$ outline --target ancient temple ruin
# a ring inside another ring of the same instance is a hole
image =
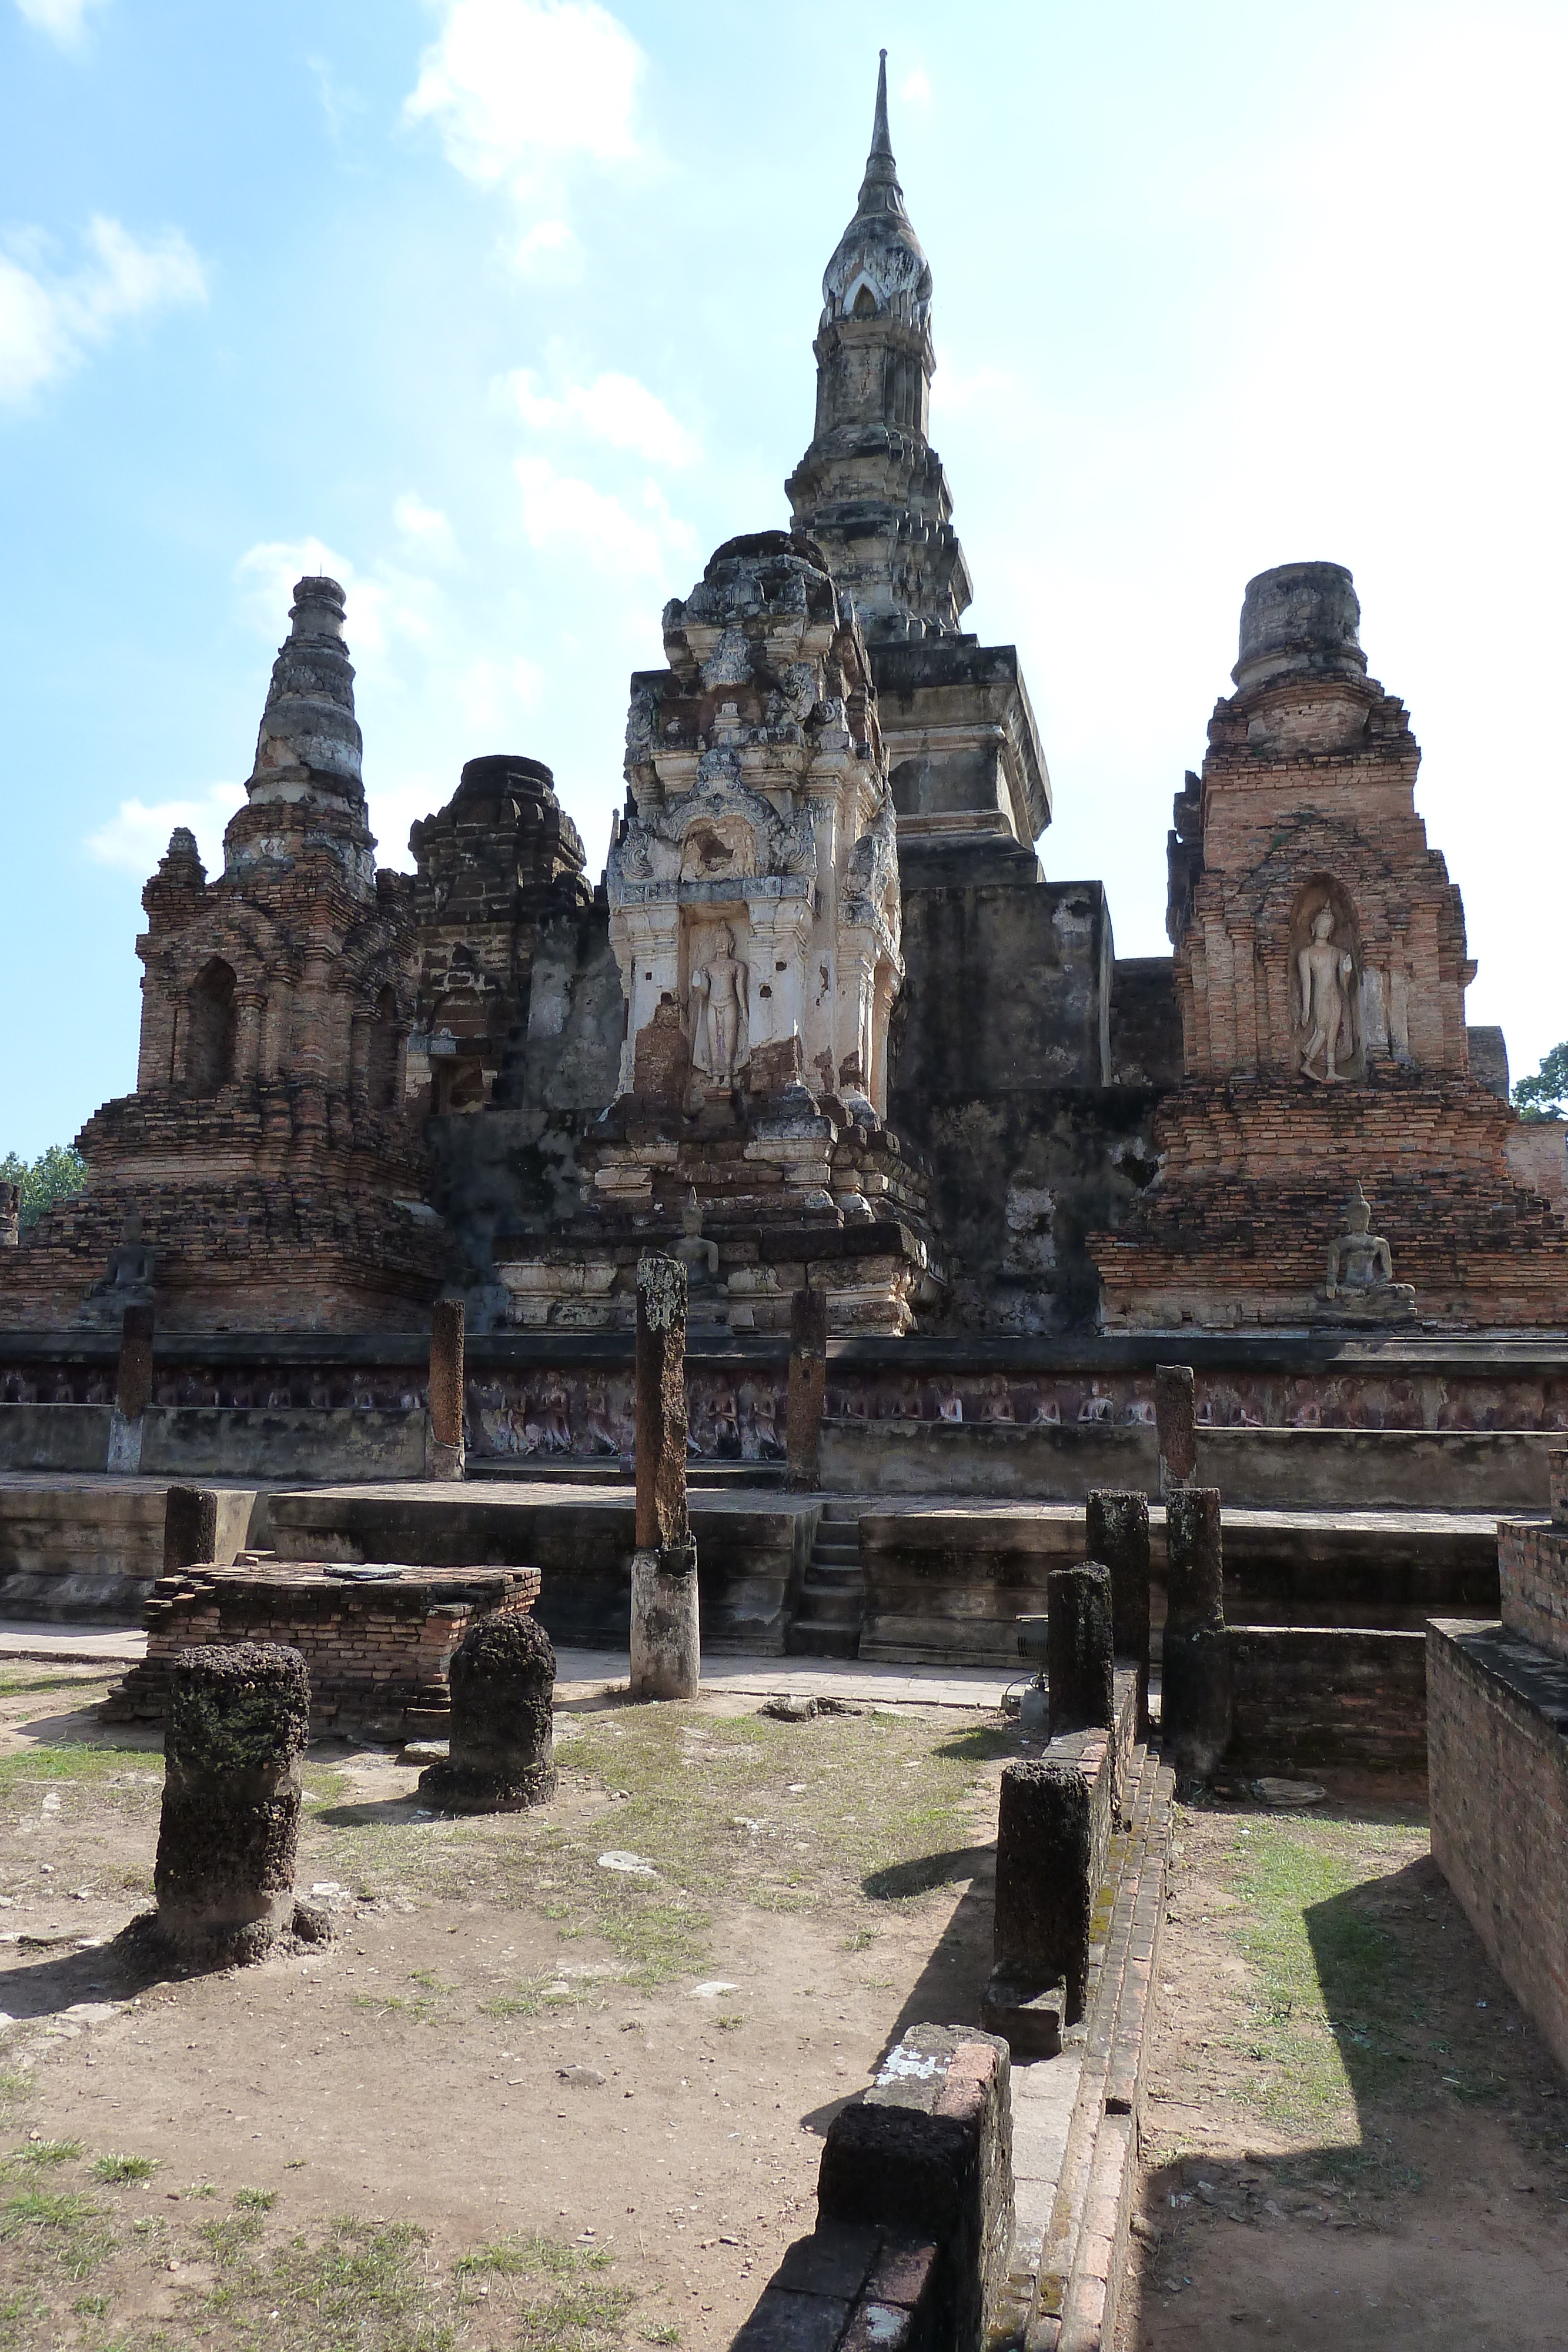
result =
[[[1242,610],[1234,694],[1215,708],[1202,776],[1190,775],[1175,805],[1168,916],[1183,1031],[1183,1082],[1162,1104],[1155,1125],[1160,1175],[1118,1231],[1095,1236],[1105,1325],[1174,1328],[1387,1320],[1395,1301],[1375,1283],[1354,1299],[1323,1276],[1351,1181],[1374,1195],[1408,1319],[1444,1328],[1563,1325],[1568,1318],[1568,1235],[1549,1202],[1515,1181],[1508,1150],[1516,1115],[1471,1073],[1463,994],[1472,977],[1460,895],[1415,809],[1418,750],[1405,707],[1368,675],[1352,575],[1337,563],[1286,564],[1250,582]]]
[[[1169,957],[1118,959],[1103,884],[1044,877],[1034,845],[1051,818],[1051,782],[1017,652],[963,631],[973,586],[931,437],[934,281],[893,156],[883,63],[860,197],[823,274],[813,437],[786,485],[793,527],[727,541],[663,620],[667,666],[630,681],[623,810],[597,883],[548,769],[521,753],[467,757],[451,801],[413,828],[413,877],[375,869],[339,587],[301,581],[222,874],[209,882],[183,830],[150,882],[139,1085],[83,1130],[89,1189],[0,1257],[0,1319],[17,1327],[112,1327],[126,1303],[153,1304],[164,1328],[416,1329],[438,1290],[465,1301],[472,1334],[630,1335],[638,1256],[669,1248],[688,1264],[694,1330],[723,1342],[782,1339],[797,1290],[823,1295],[830,1339],[1025,1349],[1113,1332],[1544,1329],[1568,1324],[1568,1179],[1558,1129],[1525,1129],[1510,1108],[1501,1035],[1466,1028],[1467,952],[1461,899],[1415,809],[1418,751],[1405,708],[1368,676],[1351,574],[1334,563],[1287,563],[1248,586],[1234,694],[1215,709],[1205,765],[1178,795],[1169,853]],[[549,1447],[619,1444],[614,1368],[571,1402],[562,1360],[508,1413]],[[895,1391],[924,1412],[961,1412],[964,1375],[933,1359]],[[1107,1402],[998,1392],[985,1410],[1044,1415]]]
[[[405,1114],[407,1039],[415,1011],[416,948],[410,878],[377,866],[368,822],[341,586],[325,577],[297,583],[288,635],[275,661],[246,799],[225,829],[224,872],[208,881],[191,832],[180,826],[142,896],[149,923],[136,948],[145,968],[136,1091],[101,1108],[78,1139],[89,1170],[85,1193],[44,1219],[29,1244],[0,1264],[0,1315],[20,1326],[118,1320],[126,1297],[145,1293],[172,1321],[192,1328],[395,1328],[427,1312],[444,1268],[439,1223],[424,1202],[423,1152]]]

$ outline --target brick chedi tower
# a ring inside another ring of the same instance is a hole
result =
[[[1516,1115],[1470,1072],[1463,994],[1471,978],[1461,900],[1414,806],[1419,751],[1404,706],[1367,675],[1352,575],[1337,563],[1294,563],[1258,576],[1246,590],[1234,694],[1216,706],[1204,767],[1176,799],[1168,915],[1183,1030],[1185,1079],[1158,1113],[1159,1176],[1122,1231],[1092,1237],[1109,1328],[1402,1323],[1475,1329],[1568,1325],[1568,1234],[1544,1200],[1513,1181],[1508,1157]],[[1366,1204],[1373,1227],[1388,1244],[1393,1279],[1359,1295],[1336,1285],[1329,1264],[1368,1259]]]
[[[410,843],[418,865],[413,898],[419,940],[418,1000],[407,1067],[410,1108],[442,1117],[505,1101],[519,1076],[528,1023],[533,952],[541,924],[588,908],[594,894],[584,877],[585,854],[576,826],[558,803],[550,769],[521,755],[489,755],[465,762],[457,792],[441,812],[413,825]]]
[[[97,1111],[78,1139],[89,1167],[85,1193],[46,1217],[0,1270],[0,1318],[34,1325],[113,1316],[120,1299],[100,1279],[126,1221],[139,1216],[160,1319],[182,1328],[375,1328],[415,1323],[440,1285],[440,1223],[422,1202],[424,1172],[417,1134],[404,1116],[405,1043],[415,1008],[413,879],[376,869],[367,815],[341,587],[321,576],[297,583],[290,633],[275,663],[245,803],[226,827],[223,874],[208,882],[191,832],[180,827],[142,896],[149,924],[137,947],[145,968],[137,1091]]]
[[[872,145],[855,212],[823,274],[823,308],[814,346],[818,373],[815,429],[810,445],[786,486],[796,526],[822,547],[840,594],[852,603],[872,659],[897,814],[904,882],[953,878],[952,856],[967,849],[966,879],[1011,879],[1037,872],[1031,845],[1051,817],[1051,786],[1015,647],[982,647],[961,625],[974,592],[952,518],[952,499],[941,460],[928,441],[930,391],[936,362],[931,324],[932,271],[905,208],[888,131],[885,50],[879,69]]]

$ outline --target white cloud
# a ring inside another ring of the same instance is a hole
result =
[[[112,218],[95,215],[86,234],[90,260],[70,275],[51,278],[37,268],[0,255],[0,400],[19,401],[80,362],[91,346],[103,344],[120,322],[178,304],[204,301],[207,289],[201,262],[183,234],[173,229],[143,243]]]
[[[507,184],[529,195],[556,163],[582,155],[601,163],[628,161],[639,152],[632,120],[643,54],[624,26],[595,0],[437,0],[443,20],[439,37],[423,58],[418,83],[404,106],[410,119],[434,121],[449,161],[465,175],[483,184]]]
[[[85,29],[85,20],[89,8],[105,5],[105,0],[17,0],[18,10],[28,24],[46,34],[64,48],[76,48],[81,45]]]
[[[536,281],[559,282],[576,276],[580,265],[580,247],[568,222],[550,217],[534,224],[518,241],[511,258],[521,275]]]
[[[444,512],[424,504],[414,492],[401,494],[393,504],[393,520],[400,533],[417,546],[428,560],[448,566],[457,561],[457,547],[452,525]]]
[[[899,97],[909,104],[924,107],[930,103],[932,94],[929,78],[923,68],[915,67],[904,79],[899,88]]]
[[[619,499],[581,479],[559,474],[546,457],[526,457],[517,460],[514,470],[521,491],[524,530],[537,551],[574,550],[597,570],[616,575],[664,576],[674,553],[689,561],[695,551],[695,533],[672,515],[656,485],[647,484],[643,502],[652,520],[644,522],[629,511]]]
[[[487,730],[492,733],[536,709],[546,683],[546,673],[538,664],[519,656],[496,660],[481,657],[473,661],[456,681],[456,693],[467,738]]]
[[[214,782],[199,798],[180,798],[147,804],[135,796],[121,802],[115,815],[85,840],[88,852],[97,862],[146,879],[166,851],[172,832],[180,825],[193,831],[209,874],[221,868],[223,832],[230,816],[246,800],[242,785]]]
[[[371,574],[361,574],[352,562],[313,535],[293,541],[256,543],[240,557],[233,574],[242,592],[246,616],[258,634],[277,644],[286,635],[294,583],[303,576],[324,574],[337,580],[346,592],[345,635],[352,659],[360,669],[373,668],[387,661],[396,643],[428,652],[440,637],[440,590],[434,581],[382,562]]]
[[[570,431],[616,449],[630,452],[650,463],[683,467],[695,463],[701,456],[700,445],[654,394],[633,377],[614,372],[602,373],[590,384],[566,383],[555,396],[543,393],[532,370],[516,370],[507,383],[522,421],[538,431]]]

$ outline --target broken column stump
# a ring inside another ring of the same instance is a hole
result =
[[[1114,1657],[1135,1667],[1138,1676],[1138,1737],[1146,1738],[1149,1725],[1147,1704],[1150,1653],[1150,1543],[1148,1498],[1139,1491],[1092,1490],[1087,1496],[1085,1549],[1086,1559],[1105,1563],[1111,1572],[1113,1642]]]
[[[152,1397],[155,1319],[153,1307],[142,1304],[127,1307],[122,1317],[115,1402],[111,1412],[107,1464],[108,1472],[136,1473],[140,1470],[145,1414]]]
[[[1180,1365],[1156,1365],[1155,1377],[1156,1425],[1161,1498],[1191,1484],[1197,1472],[1195,1374],[1191,1367]]]
[[[1167,1498],[1167,1617],[1164,1638],[1162,1677],[1162,1747],[1165,1759],[1181,1777],[1211,1780],[1229,1747],[1232,1727],[1232,1675],[1224,1619],[1220,1496],[1218,1489],[1194,1487],[1171,1493]]]
[[[700,1681],[700,1636],[695,1546],[690,1531],[686,1487],[687,1413],[685,1376],[687,1282],[685,1265],[672,1257],[646,1256],[638,1263],[636,1297],[636,1529],[632,1577],[630,1696],[634,1699],[689,1699],[697,1696]]]
[[[214,1490],[184,1486],[172,1486],[166,1493],[162,1574],[167,1576],[215,1561],[217,1540],[218,1498]]]
[[[984,2352],[1007,2284],[1014,2217],[1009,2054],[1004,2040],[971,2028],[916,2024],[888,2055],[866,2096],[842,2108],[829,2126],[818,2178],[819,2230],[880,2224],[936,2247],[935,2294],[925,2341],[946,2352]],[[841,2338],[813,2334],[811,2344],[894,2342],[899,2314],[894,2310],[882,2318],[885,2337],[873,2331]]]
[[[310,1689],[300,1651],[282,1644],[249,1643],[189,1647],[172,1667],[165,1740],[166,1773],[155,1868],[156,1927],[161,1938],[186,1957],[223,1965],[257,1960],[295,1924],[294,1869],[301,1800],[300,1761],[308,1737]]]
[[[465,1307],[461,1300],[440,1298],[434,1306],[428,1377],[428,1422],[425,1475],[432,1479],[461,1479],[465,1474],[464,1418],[465,1381]]]
[[[1053,1740],[1073,1731],[1111,1725],[1114,1713],[1112,1589],[1109,1569],[1094,1561],[1050,1570],[1048,1575],[1047,1678],[1049,1735]]]
[[[423,1770],[417,1788],[422,1801],[445,1811],[517,1811],[547,1801],[557,1790],[557,1775],[553,1760],[553,1693],[557,1660],[547,1633],[529,1613],[503,1610],[472,1625],[447,1664],[451,1704],[449,1758]]]
[[[1092,1910],[1103,1874],[1092,1788],[1075,1757],[1047,1758],[1008,1764],[1002,1776],[998,1817],[993,1969],[982,2002],[981,2017],[989,2029],[1004,2035],[1019,2063],[1059,2054],[1064,2032],[1084,2014]]]
[[[825,1392],[827,1333],[825,1293],[808,1286],[792,1294],[790,1314],[790,1339],[786,1406],[787,1485],[791,1491],[814,1491],[820,1481],[821,1427]]]

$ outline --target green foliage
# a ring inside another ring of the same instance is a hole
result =
[[[1519,1080],[1512,1088],[1513,1105],[1523,1118],[1534,1120],[1568,1116],[1568,1040],[1549,1050],[1534,1076]]]
[[[20,1223],[24,1232],[33,1226],[48,1209],[80,1193],[86,1180],[86,1163],[74,1146],[50,1146],[30,1165],[13,1151],[0,1160],[0,1181],[18,1184],[21,1190]]]

